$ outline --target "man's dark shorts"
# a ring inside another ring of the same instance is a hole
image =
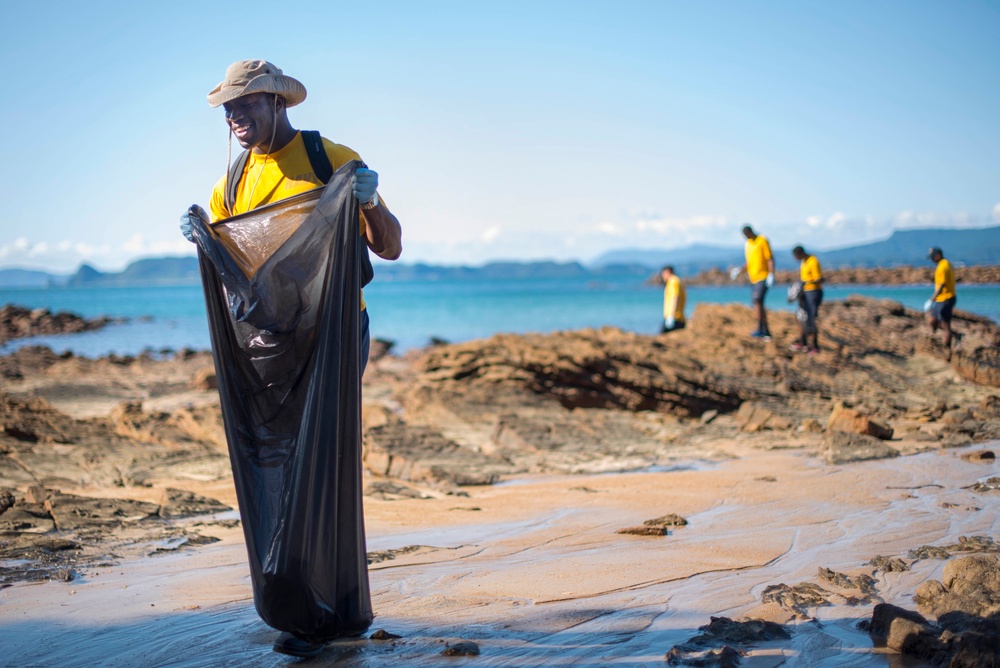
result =
[[[806,314],[806,320],[804,324],[804,328],[807,333],[812,333],[817,331],[817,327],[816,323],[820,305],[823,299],[823,292],[821,288],[816,290],[803,291],[800,296],[800,305]]]
[[[752,292],[752,303],[763,303],[768,287],[767,289],[766,281],[763,280],[756,283],[751,284]]]
[[[957,299],[956,297],[952,297],[943,301],[937,301],[932,304],[931,313],[935,320],[951,323],[953,312]]]

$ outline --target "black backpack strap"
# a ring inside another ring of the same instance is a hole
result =
[[[310,162],[315,174],[320,181],[325,184],[332,178],[334,171],[324,147],[320,133],[316,131],[303,131],[301,133]],[[358,235],[358,252],[361,286],[367,285],[373,278],[374,272],[368,252],[367,244],[363,236]]]
[[[231,167],[227,177],[226,186],[224,195],[226,209],[230,216],[234,215],[234,207],[239,184],[249,158],[249,151],[245,149],[237,158]]]
[[[324,147],[320,133],[316,131],[302,130],[301,134],[311,165],[316,176],[321,183],[326,184],[332,178],[334,171]]]

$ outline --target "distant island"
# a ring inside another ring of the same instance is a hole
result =
[[[544,261],[520,262],[493,262],[478,266],[450,266],[399,262],[374,264],[378,281],[436,281],[586,278],[597,280],[632,276],[643,281],[665,264],[673,265],[679,276],[696,278],[688,282],[706,284],[718,281],[714,274],[743,263],[742,246],[721,247],[698,244],[679,249],[621,249],[608,251],[589,263]],[[806,245],[808,250],[815,250],[826,272],[834,270],[914,267],[915,271],[931,268],[926,256],[930,246],[942,246],[947,258],[957,267],[1000,267],[1000,226],[974,229],[928,229],[895,231],[887,240],[846,248],[821,251]],[[32,269],[0,269],[0,287],[12,288],[73,287],[111,287],[149,285],[189,285],[201,282],[198,261],[192,256],[139,259],[120,272],[103,272],[85,263],[73,275],[60,275]],[[899,272],[887,274],[857,272],[843,275],[841,282],[896,284],[907,282]],[[792,271],[797,266],[788,249],[774,248],[778,270]],[[996,282],[995,273],[962,272],[959,279],[965,282]]]

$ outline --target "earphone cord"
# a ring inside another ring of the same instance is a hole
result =
[[[274,106],[272,122],[272,132],[267,151],[265,155],[264,162],[261,166],[250,193],[248,200],[248,212],[253,206],[252,199],[256,188],[266,165],[267,160],[275,138],[276,130],[277,97],[275,95],[274,102]]]

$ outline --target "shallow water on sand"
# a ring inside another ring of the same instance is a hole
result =
[[[513,486],[473,489],[471,498],[447,503],[482,506],[474,519],[448,527],[390,525],[379,515],[419,500],[371,505],[369,550],[429,546],[371,566],[371,580],[377,627],[404,636],[396,643],[362,640],[335,643],[307,666],[399,666],[490,665],[661,666],[669,648],[692,637],[711,615],[738,617],[757,608],[766,585],[812,581],[821,566],[849,573],[877,555],[900,556],[923,544],[948,545],[969,534],[998,537],[1000,496],[975,494],[964,486],[997,474],[997,465],[965,462],[954,449],[889,460],[829,467],[804,454],[787,451],[754,454],[704,470],[547,478]],[[74,582],[19,585],[0,591],[0,664],[24,666],[275,666],[295,662],[269,651],[276,633],[260,622],[252,605],[244,545],[235,536],[223,543],[169,556],[131,561],[112,568],[85,569],[84,577]],[[871,615],[872,605],[810,608],[816,620],[794,624],[791,640],[756,646],[744,666],[887,666],[888,660],[855,625]],[[940,577],[943,561],[919,560],[905,573],[876,574],[881,598],[912,609],[911,593],[922,580]],[[616,535],[614,530],[683,507],[689,525],[661,538]],[[475,640],[483,654],[470,660],[441,657],[446,641]],[[509,521],[491,521],[498,504],[531,506],[527,517]]]

